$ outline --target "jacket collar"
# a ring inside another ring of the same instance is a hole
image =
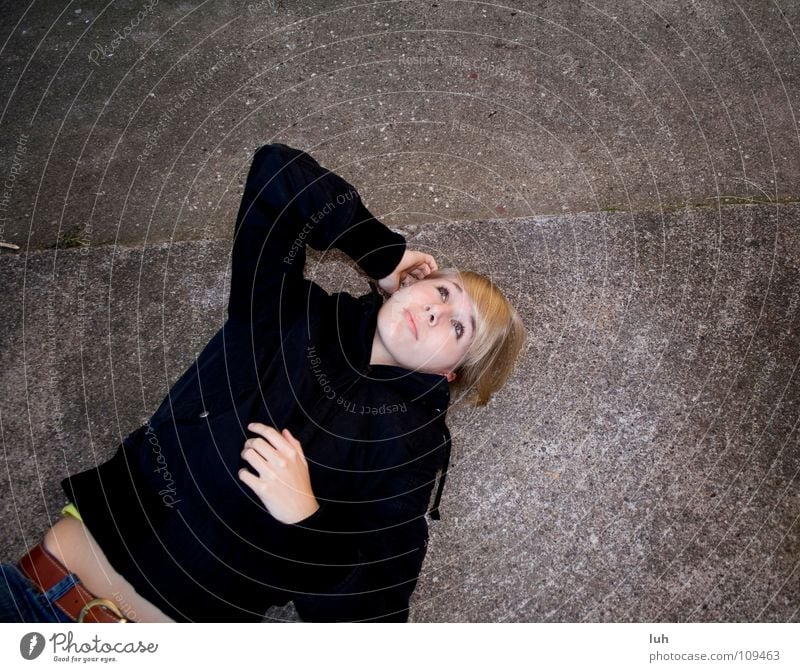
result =
[[[441,375],[417,372],[395,366],[369,364],[377,321],[378,313],[384,301],[382,294],[374,281],[370,281],[370,293],[358,298],[362,305],[362,318],[353,326],[357,333],[344,335],[352,338],[339,339],[341,343],[351,344],[354,349],[345,355],[358,367],[359,375],[373,379],[390,381],[393,386],[400,387],[410,402],[420,402],[441,420],[442,436],[442,458],[434,502],[429,512],[430,516],[433,520],[440,520],[439,509],[448,470],[451,452],[451,436],[444,420],[450,399],[449,386],[446,378]]]
[[[409,401],[413,403],[420,402],[429,407],[436,413],[446,411],[450,400],[449,388],[446,378],[440,375],[416,372],[398,366],[380,365],[369,365],[364,375],[369,378],[390,381],[393,386],[402,390]]]
[[[443,375],[412,371],[398,366],[384,365],[369,365],[377,321],[378,313],[384,301],[383,297],[375,281],[370,281],[370,293],[359,298],[363,302],[365,319],[361,321],[358,336],[352,340],[358,344],[359,352],[353,357],[358,364],[359,372],[362,376],[372,379],[390,381],[393,387],[399,388],[410,402],[415,403],[420,402],[436,413],[445,413],[450,403],[449,384]]]
[[[441,419],[442,437],[442,459],[436,491],[433,504],[429,511],[431,519],[440,520],[440,505],[448,471],[451,454],[451,436],[444,420],[450,399],[449,384],[444,376],[407,370],[400,367],[384,365],[369,365],[373,340],[377,322],[377,314],[383,302],[383,298],[375,282],[370,281],[371,293],[362,298],[365,302],[368,319],[362,321],[367,325],[361,335],[362,353],[362,371],[373,379],[391,380],[393,385],[401,387],[412,402],[419,400]]]

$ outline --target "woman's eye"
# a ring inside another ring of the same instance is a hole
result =
[[[449,295],[449,291],[446,287],[442,286],[437,287],[437,288],[443,300],[446,300]]]
[[[464,330],[463,326],[460,322],[454,321],[453,323],[455,330],[457,339],[461,337],[463,334]]]

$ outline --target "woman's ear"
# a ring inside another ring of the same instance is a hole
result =
[[[403,288],[413,284],[418,281],[413,275],[407,274],[402,279],[399,284],[399,288]]]
[[[441,374],[447,379],[448,383],[452,383],[457,377],[457,374],[453,372],[448,372]]]

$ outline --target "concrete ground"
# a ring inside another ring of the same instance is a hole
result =
[[[800,356],[797,309],[800,296],[800,86],[800,10],[796,3],[707,1],[559,3],[384,2],[363,5],[324,1],[142,2],[10,4],[3,10],[0,127],[0,241],[21,249],[0,249],[0,282],[7,300],[0,328],[0,430],[3,458],[0,546],[7,561],[37,541],[64,501],[57,481],[108,457],[120,439],[145,420],[223,319],[232,225],[252,151],[264,142],[279,141],[304,149],[356,185],[370,210],[441,261],[487,272],[510,294],[529,328],[530,340],[513,381],[486,409],[450,411],[453,456],[439,522],[432,522],[429,553],[412,606],[413,621],[800,621],[800,400],[795,375]],[[329,288],[366,286],[341,260],[308,267]],[[269,613],[274,619],[295,618],[286,608]]]

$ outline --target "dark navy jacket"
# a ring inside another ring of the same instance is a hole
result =
[[[61,483],[113,566],[145,597],[178,621],[258,621],[268,607],[293,600],[303,620],[408,620],[408,604],[425,556],[429,530],[425,518],[438,470],[446,469],[450,440],[444,420],[450,397],[445,377],[369,363],[381,295],[373,283],[370,292],[357,298],[343,292],[330,295],[303,275],[306,247],[343,250],[374,280],[393,272],[404,252],[405,240],[371,216],[353,187],[302,151],[274,143],[256,151],[236,222],[227,321],[172,389],[148,422],[125,438],[112,460]],[[303,445],[320,510],[295,526],[277,522],[238,476],[249,421],[289,428]]]

